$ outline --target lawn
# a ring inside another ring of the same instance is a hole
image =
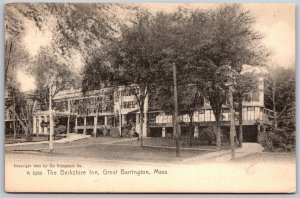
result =
[[[54,149],[52,153],[48,153],[48,144],[39,144],[29,145],[15,146],[5,147],[6,152],[13,152],[22,153],[26,154],[28,152],[32,153],[33,150],[36,155],[53,155],[73,157],[82,157],[115,160],[144,161],[154,161],[158,162],[179,161],[186,158],[192,157],[203,154],[209,151],[187,150],[181,150],[181,157],[177,158],[175,154],[175,149],[165,148],[158,148],[142,147],[135,145],[102,144],[109,141],[120,140],[116,138],[89,138],[67,143],[60,144],[56,143],[54,145]]]
[[[5,139],[5,144],[19,143],[28,142],[25,137],[25,135],[19,136],[19,137],[15,139],[14,140],[13,135],[9,135],[11,136],[6,136]],[[41,135],[39,136],[32,136],[32,142],[35,142],[48,141],[49,137],[48,135]],[[57,140],[61,139],[64,137],[62,136],[54,136],[54,139]]]
[[[169,138],[160,138],[162,137],[152,138],[148,137],[143,139],[143,145],[146,146],[165,147],[175,147],[176,145],[175,139]],[[183,148],[205,149],[212,150],[216,150],[216,145],[214,144],[209,145],[205,142],[201,142],[200,140],[192,138],[192,145],[190,148],[189,144],[189,140],[186,138],[181,138],[180,141],[180,147]],[[117,142],[113,144],[124,145],[137,145],[138,143],[136,138],[132,138],[132,140],[129,140],[125,142]],[[221,149],[224,150],[226,149],[230,149],[230,146],[228,142],[222,142],[222,146]]]

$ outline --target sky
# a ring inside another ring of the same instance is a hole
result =
[[[264,35],[264,39],[262,41],[265,45],[272,53],[270,64],[283,67],[295,67],[295,47],[296,43],[295,36],[295,6],[292,4],[273,4],[267,3],[265,4],[242,4],[244,8],[249,10],[255,16],[256,20],[255,28]],[[40,32],[33,24],[28,23],[27,31],[23,41],[32,57],[33,56],[37,55],[38,51],[41,47],[49,45],[52,39],[51,26],[49,31]],[[167,4],[167,3],[160,4],[156,3],[145,3],[140,5],[149,9],[150,11],[155,12],[159,11],[172,12],[179,6],[191,8],[200,8],[207,9],[216,7],[216,4],[212,4],[172,3]],[[23,91],[29,91],[34,89],[34,78],[20,69],[17,76],[19,81],[23,82],[24,78],[29,79],[27,83],[21,83]],[[73,61],[75,70],[79,70],[83,66],[80,55],[81,54],[75,53]]]

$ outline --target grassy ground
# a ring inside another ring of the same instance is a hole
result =
[[[193,145],[194,150],[181,150],[181,157],[177,158],[175,154],[175,148],[167,148],[170,147],[175,147],[175,142],[173,139],[155,138],[145,138],[144,143],[145,147],[140,147],[136,138],[129,139],[106,137],[102,137],[100,138],[88,138],[66,143],[54,143],[54,149],[52,153],[49,153],[49,147],[48,143],[24,145],[5,146],[5,151],[8,153],[32,153],[36,155],[57,156],[82,157],[113,160],[115,159],[119,160],[164,162],[175,161],[193,157],[200,156],[210,152],[198,149],[215,149],[215,146],[203,145]],[[234,160],[237,162],[262,162],[266,161],[283,162],[288,162],[295,161],[295,153],[272,153],[268,152],[266,153],[256,153]],[[189,148],[187,142],[181,140],[181,148]],[[225,145],[222,149],[227,149],[229,145]],[[158,146],[156,147],[148,147],[150,146]]]
[[[28,142],[25,137],[25,135],[22,136],[15,139],[14,140],[13,136],[6,136],[5,139],[5,144],[19,143]],[[48,141],[49,137],[50,136],[45,135],[42,135],[38,136],[32,136],[32,142],[35,142]],[[64,137],[62,136],[54,136],[55,141],[56,140],[58,140]]]
[[[176,161],[186,158],[192,157],[206,153],[206,151],[181,151],[181,157],[177,158],[175,154],[175,149],[165,148],[156,148],[142,147],[131,145],[104,144],[110,141],[118,141],[117,138],[108,138],[92,138],[84,139],[67,143],[60,144],[56,143],[54,145],[54,149],[51,154],[48,151],[48,144],[41,144],[25,145],[4,147],[6,152],[11,152],[24,153],[33,152],[38,155],[52,155],[81,157],[105,159],[112,160],[116,159],[120,160],[141,161],[155,161],[159,162]]]
[[[143,145],[145,146],[149,146],[168,147],[175,147],[176,145],[175,139],[169,138],[159,138],[161,137],[155,138],[149,138],[149,137],[143,139]],[[216,145],[214,144],[209,145],[205,142],[201,142],[197,139],[193,139],[192,141],[192,145],[190,148],[189,144],[189,140],[187,139],[180,139],[180,147],[183,148],[188,148],[203,149],[207,149],[216,150]],[[135,145],[137,144],[137,140],[136,138],[132,138],[132,139],[125,142],[117,142],[113,144],[124,145]],[[230,149],[230,147],[229,143],[225,142],[222,143],[222,148],[220,149]]]

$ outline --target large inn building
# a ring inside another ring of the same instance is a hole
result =
[[[99,90],[91,91],[84,94],[79,90],[70,90],[60,92],[53,98],[55,114],[60,116],[55,122],[60,125],[65,125],[70,133],[88,134],[102,136],[104,127],[109,129],[113,127],[120,128],[128,127],[130,128],[134,127],[137,133],[140,133],[140,127],[139,118],[140,114],[135,97],[131,90],[120,87],[117,89],[106,88]],[[264,130],[266,125],[270,124],[270,120],[273,112],[264,107],[264,78],[260,75],[261,71],[259,68],[254,68],[247,72],[255,73],[256,88],[246,95],[243,104],[243,127],[244,133],[243,135],[244,141],[253,142],[259,142],[260,131]],[[143,127],[143,135],[150,137],[164,137],[168,138],[173,136],[173,116],[165,113],[163,111],[152,108],[147,97],[145,104],[147,123]],[[203,129],[213,125],[215,120],[212,109],[208,102],[205,102],[204,106],[195,111],[193,117],[194,137],[197,137]],[[39,104],[33,118],[33,134],[49,134],[49,128],[42,127],[41,123],[49,121],[49,113],[45,105]],[[224,133],[229,132],[230,120],[229,108],[224,104],[222,113],[223,115],[221,123]],[[181,136],[184,137],[188,135],[189,127],[189,116],[184,114],[179,116],[179,121],[181,125]],[[11,127],[13,116],[6,110],[5,120],[7,128]],[[239,125],[237,118],[235,121],[236,128]]]

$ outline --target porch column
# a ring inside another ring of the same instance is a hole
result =
[[[196,125],[194,129],[194,138],[199,138],[199,129],[197,125]]]
[[[78,125],[78,119],[77,121],[78,117],[76,117],[75,120],[75,132],[77,135],[78,131],[77,127]]]
[[[136,122],[135,122],[136,124],[135,129],[136,127],[136,132],[139,133],[140,133],[140,126],[139,128],[140,124],[139,126],[140,122],[139,117],[139,113],[136,113]]]
[[[267,126],[266,125],[262,125],[263,132],[262,130],[262,132],[263,136],[267,142],[268,146],[270,144],[269,139],[269,135],[266,131]]]
[[[33,120],[33,134],[36,134],[37,133],[36,128],[36,117],[34,115]]]
[[[143,137],[147,137],[148,123],[147,124],[148,120],[148,115],[146,114],[149,114],[145,112],[144,114],[143,127]]]
[[[259,122],[257,125],[257,142],[260,143],[261,143],[261,126]]]
[[[68,105],[67,110],[68,114],[67,127],[67,137],[69,137],[70,129],[70,121],[71,111],[71,107],[70,100],[68,100],[67,103]]]
[[[70,101],[72,100],[68,100],[67,103],[68,107],[67,108],[67,112],[71,113],[71,102]]]
[[[44,133],[48,133],[48,128],[46,127],[44,127],[44,132],[43,130]],[[47,122],[47,115],[44,116],[44,121]]]
[[[70,129],[70,114],[68,115],[67,126],[67,137],[69,137]]]
[[[107,116],[104,116],[104,125],[107,125]]]
[[[98,116],[94,116],[94,126],[93,133],[96,138],[97,136],[97,124]]]
[[[42,117],[40,116],[38,116],[39,118],[38,133],[42,133],[42,129],[41,125],[40,125],[42,121]]]
[[[123,114],[122,117],[122,125],[127,124],[126,119],[126,114]]]
[[[118,125],[119,129],[119,134],[121,138],[122,136],[122,115],[123,114],[119,113],[119,127]]]
[[[83,133],[86,134],[86,119],[87,119],[85,115],[84,118],[84,129]]]
[[[165,127],[163,127],[162,130],[162,137],[165,138],[166,134],[165,135],[166,130],[165,132]]]
[[[149,103],[148,105],[149,99],[149,94],[147,94],[144,101],[144,113],[143,128],[143,136],[146,137],[147,137],[148,133],[147,135],[148,131],[148,107]]]

